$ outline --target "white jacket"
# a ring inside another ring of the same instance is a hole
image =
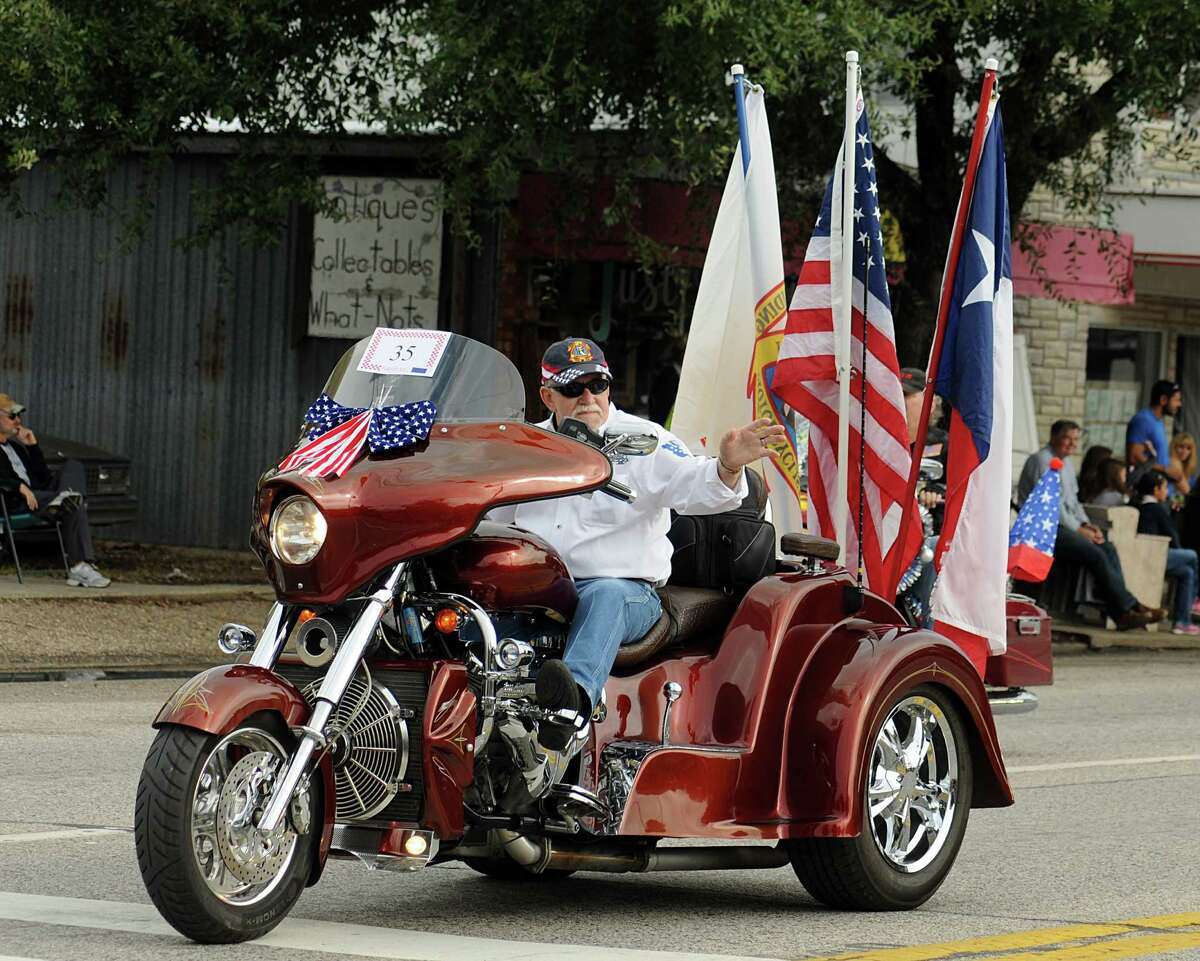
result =
[[[677,437],[653,422],[625,413],[612,406],[601,432],[611,437],[624,433],[656,434],[660,439],[656,450],[647,456],[614,457],[613,479],[629,486],[638,496],[631,505],[598,491],[492,509],[488,518],[503,523],[510,523],[541,536],[559,552],[574,578],[615,577],[647,580],[659,585],[665,583],[670,574],[673,549],[668,537],[671,510],[684,514],[714,514],[736,507],[748,494],[748,484],[742,471],[736,489],[729,489],[718,475],[716,458],[693,456]],[[554,430],[549,418],[536,426]]]

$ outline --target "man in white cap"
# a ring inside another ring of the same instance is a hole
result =
[[[23,424],[21,416],[26,408],[5,393],[0,393],[0,496],[5,497],[10,510],[25,510],[60,523],[69,566],[67,585],[102,589],[112,582],[94,566],[95,558],[84,499],[80,491],[84,489],[85,477],[82,465],[75,461],[68,461],[56,478],[48,468],[34,432]]]
[[[785,429],[764,419],[726,433],[720,440],[718,457],[694,457],[677,437],[655,423],[620,411],[609,399],[613,379],[601,348],[588,338],[562,339],[548,348],[542,360],[540,398],[552,415],[537,426],[558,431],[567,419],[583,422],[596,437],[612,438],[620,434],[654,434],[659,444],[648,456],[614,457],[614,479],[634,490],[637,498],[629,504],[600,493],[531,502],[490,512],[494,520],[509,521],[546,539],[561,555],[576,581],[579,603],[569,630],[564,658],[543,663],[535,683],[539,706],[552,713],[554,721],[540,724],[539,740],[544,747],[561,751],[585,724],[599,698],[620,646],[641,639],[660,618],[662,607],[655,588],[665,584],[671,572],[670,513],[715,514],[738,506],[749,490],[742,468],[768,454],[767,444],[782,438]]]

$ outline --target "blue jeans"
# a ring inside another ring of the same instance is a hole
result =
[[[1180,548],[1169,548],[1165,574],[1177,580],[1174,601],[1173,623],[1187,625],[1191,623],[1191,607],[1197,596],[1198,572],[1198,556],[1195,550]]]
[[[586,693],[592,707],[597,704],[621,644],[633,643],[643,637],[662,615],[661,602],[653,586],[643,581],[614,578],[594,578],[577,581],[578,605],[568,633],[564,662],[575,680]]]

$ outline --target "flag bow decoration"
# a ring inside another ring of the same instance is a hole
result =
[[[1057,458],[1052,458],[1048,469],[1037,482],[1019,512],[1010,533],[1008,568],[1010,574],[1018,580],[1039,582],[1045,579],[1052,565],[1061,498],[1061,480],[1059,472],[1063,462]]]
[[[372,453],[399,450],[427,439],[437,412],[434,402],[426,400],[400,405],[375,408],[350,408],[337,403],[323,392],[305,413],[304,420],[310,427],[307,441],[279,464],[281,471],[297,470],[314,477],[339,476],[358,458],[365,439]]]

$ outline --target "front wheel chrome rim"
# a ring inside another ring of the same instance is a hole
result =
[[[866,792],[866,802],[873,841],[890,866],[905,873],[916,873],[929,865],[942,849],[954,826],[958,793],[958,756],[954,733],[942,708],[927,696],[909,696],[893,707],[879,731],[872,750]]]
[[[297,848],[297,834],[287,819],[270,837],[256,828],[256,813],[264,807],[275,775],[288,756],[278,741],[264,731],[248,728],[229,733],[211,750],[202,767],[193,796],[191,816],[192,856],[209,891],[222,902],[239,907],[253,905],[268,896],[286,875]],[[293,821],[300,807],[307,811],[308,797],[299,791],[292,805]]]

